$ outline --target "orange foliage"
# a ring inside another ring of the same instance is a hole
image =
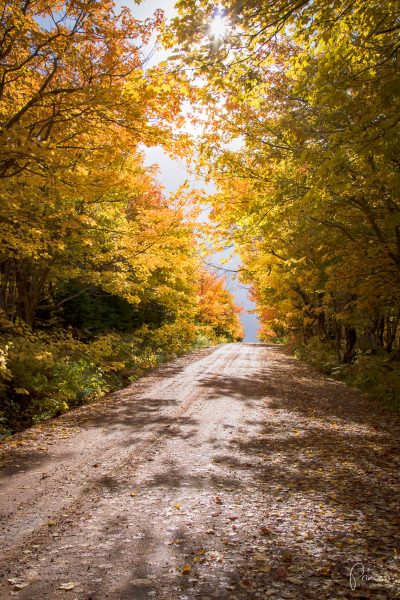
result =
[[[232,294],[226,288],[226,278],[219,278],[213,272],[203,271],[200,277],[198,285],[199,302],[198,309],[199,319],[205,323],[211,325],[217,335],[223,335],[233,341],[242,339],[244,335],[239,316],[243,309],[235,305]]]

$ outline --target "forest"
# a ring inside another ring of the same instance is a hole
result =
[[[400,596],[400,0],[0,0],[0,597],[27,600],[392,600]],[[259,341],[249,335],[248,322],[258,317]]]
[[[399,158],[400,110],[399,54],[400,8],[397,0],[261,0],[225,0],[220,6],[208,0],[178,0],[176,17],[167,24],[161,6],[150,19],[135,19],[135,10],[118,6],[110,0],[89,1],[3,0],[1,5],[0,144],[0,431],[5,435],[97,398],[136,379],[145,370],[191,349],[243,339],[238,308],[223,279],[204,267],[204,235],[210,235],[214,248],[232,246],[241,257],[240,280],[251,288],[261,323],[261,341],[286,343],[296,356],[396,407],[400,393],[400,162]],[[155,168],[145,165],[145,148],[160,146],[171,156],[186,158],[197,173],[216,184],[216,194],[202,196],[184,185],[172,196],[164,193]],[[171,58],[146,69],[144,51],[155,34]],[[204,203],[212,207],[212,225],[203,226],[199,217]],[[189,104],[191,121],[202,133],[190,136],[184,128]]]
[[[153,18],[140,23],[126,7],[118,11],[111,1],[83,2],[76,0],[53,3],[42,0],[8,1],[2,2],[0,51],[1,61],[1,112],[0,188],[1,238],[0,261],[0,428],[5,434],[63,412],[135,380],[146,369],[194,348],[242,338],[239,311],[221,279],[203,269],[195,211],[190,190],[183,188],[169,199],[158,183],[155,170],[144,165],[144,147],[158,145],[182,154],[189,140],[176,133],[183,101],[189,96],[188,82],[159,67],[145,71],[141,61],[141,50],[164,19],[161,11],[156,11]]]
[[[261,340],[288,340],[293,351],[327,373],[355,385],[391,406],[398,406],[400,395],[400,348],[399,341],[400,301],[400,164],[399,160],[400,124],[400,6],[396,0],[264,0],[260,2],[227,0],[219,7],[208,1],[181,0],[173,32],[166,32],[164,40],[174,48],[176,59],[193,71],[198,79],[197,102],[208,115],[204,136],[195,150],[198,168],[216,180],[219,192],[207,201],[213,204],[213,216],[219,229],[242,256],[241,279],[251,285],[262,325]]]

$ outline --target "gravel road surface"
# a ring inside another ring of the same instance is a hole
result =
[[[271,598],[275,599],[400,598],[399,420],[368,403],[361,395],[303,365],[279,349],[261,344],[231,344],[199,351],[162,367],[128,388],[11,438],[4,444],[1,462],[1,574],[0,597],[24,600],[157,599],[166,600]]]

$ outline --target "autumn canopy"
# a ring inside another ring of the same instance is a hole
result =
[[[246,1],[226,0],[218,6],[210,1],[180,0],[173,30],[164,36],[180,62],[193,71],[199,83],[198,100],[209,115],[205,135],[198,147],[198,166],[218,182],[219,193],[212,199],[215,220],[236,246],[243,259],[242,279],[251,285],[258,305],[264,338],[288,336],[327,372],[358,377],[362,386],[386,381],[379,393],[393,400],[400,392],[399,368],[400,268],[400,174],[399,149],[400,82],[399,75],[400,29],[400,4],[395,0],[276,0]],[[212,29],[215,21],[223,26],[223,34]]]
[[[41,0],[9,1],[1,3],[0,191],[1,246],[0,261],[0,323],[3,335],[0,356],[2,423],[11,428],[62,411],[84,400],[97,396],[137,376],[141,369],[196,346],[236,339],[242,335],[236,307],[214,275],[205,273],[196,244],[191,193],[184,188],[168,199],[158,184],[154,169],[144,166],[143,148],[161,144],[169,151],[181,152],[188,140],[176,133],[181,117],[181,105],[191,94],[185,79],[158,67],[144,71],[143,54],[151,34],[162,25],[163,11],[156,10],[153,18],[141,22],[126,8],[117,11],[112,1],[84,2],[74,0],[56,3]]]
[[[1,332],[0,373],[1,419],[6,431],[62,411],[137,377],[141,370],[191,348],[242,338],[237,308],[223,281],[203,268],[204,232],[211,229],[213,249],[232,245],[241,257],[240,279],[251,287],[261,321],[263,340],[286,341],[327,372],[373,388],[392,401],[399,389],[400,254],[399,69],[400,8],[397,0],[372,1],[352,0],[225,0],[221,5],[205,0],[181,0],[176,3],[177,16],[167,25],[161,8],[148,20],[135,19],[135,7],[117,9],[112,1],[80,1],[8,0],[1,3],[0,73],[0,320]],[[217,194],[204,199],[212,207],[213,226],[199,224],[199,195],[185,185],[168,198],[158,182],[156,168],[144,166],[145,147],[162,146],[169,155],[188,158],[191,169],[216,182]],[[171,57],[156,67],[146,68],[146,49],[154,33]],[[198,134],[191,139],[184,126],[188,111]]]

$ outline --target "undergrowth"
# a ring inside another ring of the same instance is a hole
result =
[[[191,322],[180,323],[165,324],[155,330],[144,325],[132,334],[108,333],[86,342],[75,338],[71,330],[49,333],[41,331],[35,333],[22,326],[20,330],[2,336],[0,340],[0,436],[4,436],[65,412],[72,408],[88,403],[137,379],[147,370],[192,350],[226,342],[226,338],[217,338],[210,327],[195,325]]]
[[[398,355],[394,353],[390,354],[382,350],[375,353],[358,350],[354,360],[351,364],[338,363],[334,349],[317,338],[313,338],[305,345],[296,345],[293,349],[294,356],[305,361],[324,373],[332,377],[360,390],[373,399],[393,410],[400,411],[400,361]]]

